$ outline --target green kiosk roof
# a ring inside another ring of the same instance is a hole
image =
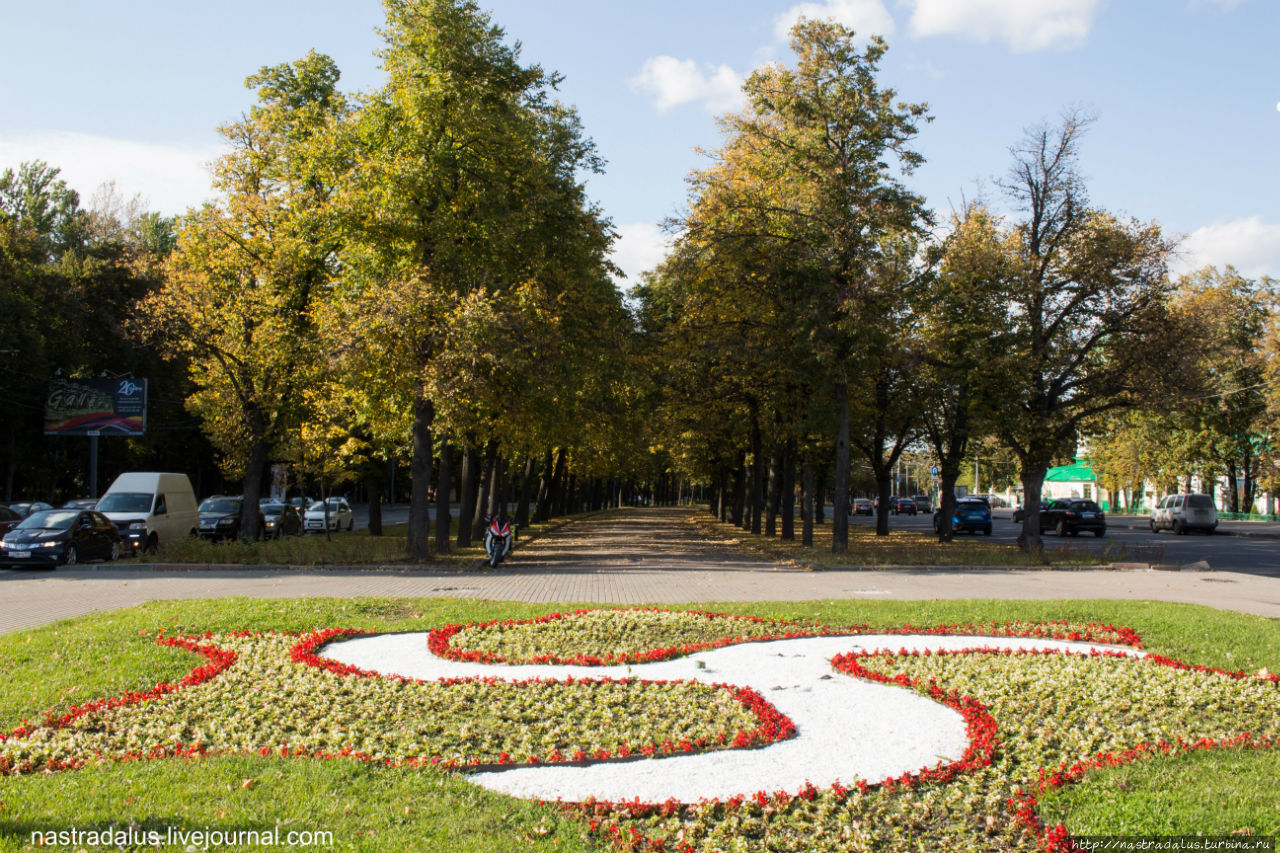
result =
[[[1051,468],[1046,472],[1045,482],[1096,482],[1096,476],[1088,462],[1084,460],[1077,460],[1073,464]]]

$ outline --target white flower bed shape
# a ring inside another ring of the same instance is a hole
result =
[[[745,643],[660,662],[627,666],[493,665],[445,660],[429,652],[425,632],[364,637],[328,645],[320,655],[367,671],[426,680],[473,677],[510,679],[635,678],[650,680],[690,680],[752,688],[795,723],[796,736],[760,749],[733,749],[641,760],[522,767],[472,774],[472,780],[487,788],[514,796],[543,800],[661,803],[671,799],[686,803],[783,790],[794,794],[809,784],[822,788],[838,783],[849,786],[859,779],[874,782],[960,759],[967,745],[965,721],[960,714],[909,689],[852,678],[834,670],[828,662],[837,654],[859,651],[1006,649],[1021,651],[1056,650],[1083,655],[1092,650],[1143,655],[1124,647],[1031,638],[919,635],[865,635],[807,638]]]

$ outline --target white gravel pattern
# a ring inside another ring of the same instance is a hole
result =
[[[375,635],[331,644],[320,651],[322,656],[369,671],[426,680],[466,677],[495,677],[513,680],[607,677],[697,681],[751,687],[793,721],[798,731],[793,738],[758,749],[734,749],[621,762],[607,761],[584,766],[556,764],[474,773],[470,779],[486,788],[524,798],[577,802],[591,797],[603,801],[688,802],[783,790],[794,793],[809,783],[820,788],[861,779],[874,782],[961,758],[967,745],[964,718],[956,711],[907,689],[849,677],[830,667],[834,655],[860,650],[955,650],[979,647],[1025,650],[1060,649],[1081,654],[1093,649],[1139,654],[1129,648],[1042,639],[921,635],[866,635],[806,638],[740,644],[667,661],[629,666],[493,665],[446,660],[428,651],[426,633]]]

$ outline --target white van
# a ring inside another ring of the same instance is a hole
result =
[[[1211,496],[1202,494],[1177,494],[1164,497],[1152,511],[1150,522],[1152,533],[1162,529],[1170,529],[1180,535],[1194,529],[1202,530],[1209,535],[1215,531],[1218,522],[1217,509]]]
[[[198,513],[193,489],[187,475],[176,473],[130,472],[119,475],[98,503],[97,509],[115,523],[121,534],[122,544],[132,546],[134,551],[155,549],[161,541],[171,541],[197,535]]]

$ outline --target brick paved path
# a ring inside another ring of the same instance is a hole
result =
[[[1114,598],[1181,601],[1280,617],[1280,579],[1226,572],[933,570],[806,572],[756,559],[700,537],[685,520],[688,510],[636,509],[579,520],[519,549],[498,570],[472,573],[417,571],[276,570],[234,567],[195,571],[162,571],[125,564],[94,564],[48,572],[0,570],[0,633],[24,629],[63,618],[135,605],[148,600],[208,598],[238,595],[271,598],[316,597],[457,597],[554,603],[666,604],[764,600],[985,598],[1026,599]]]

